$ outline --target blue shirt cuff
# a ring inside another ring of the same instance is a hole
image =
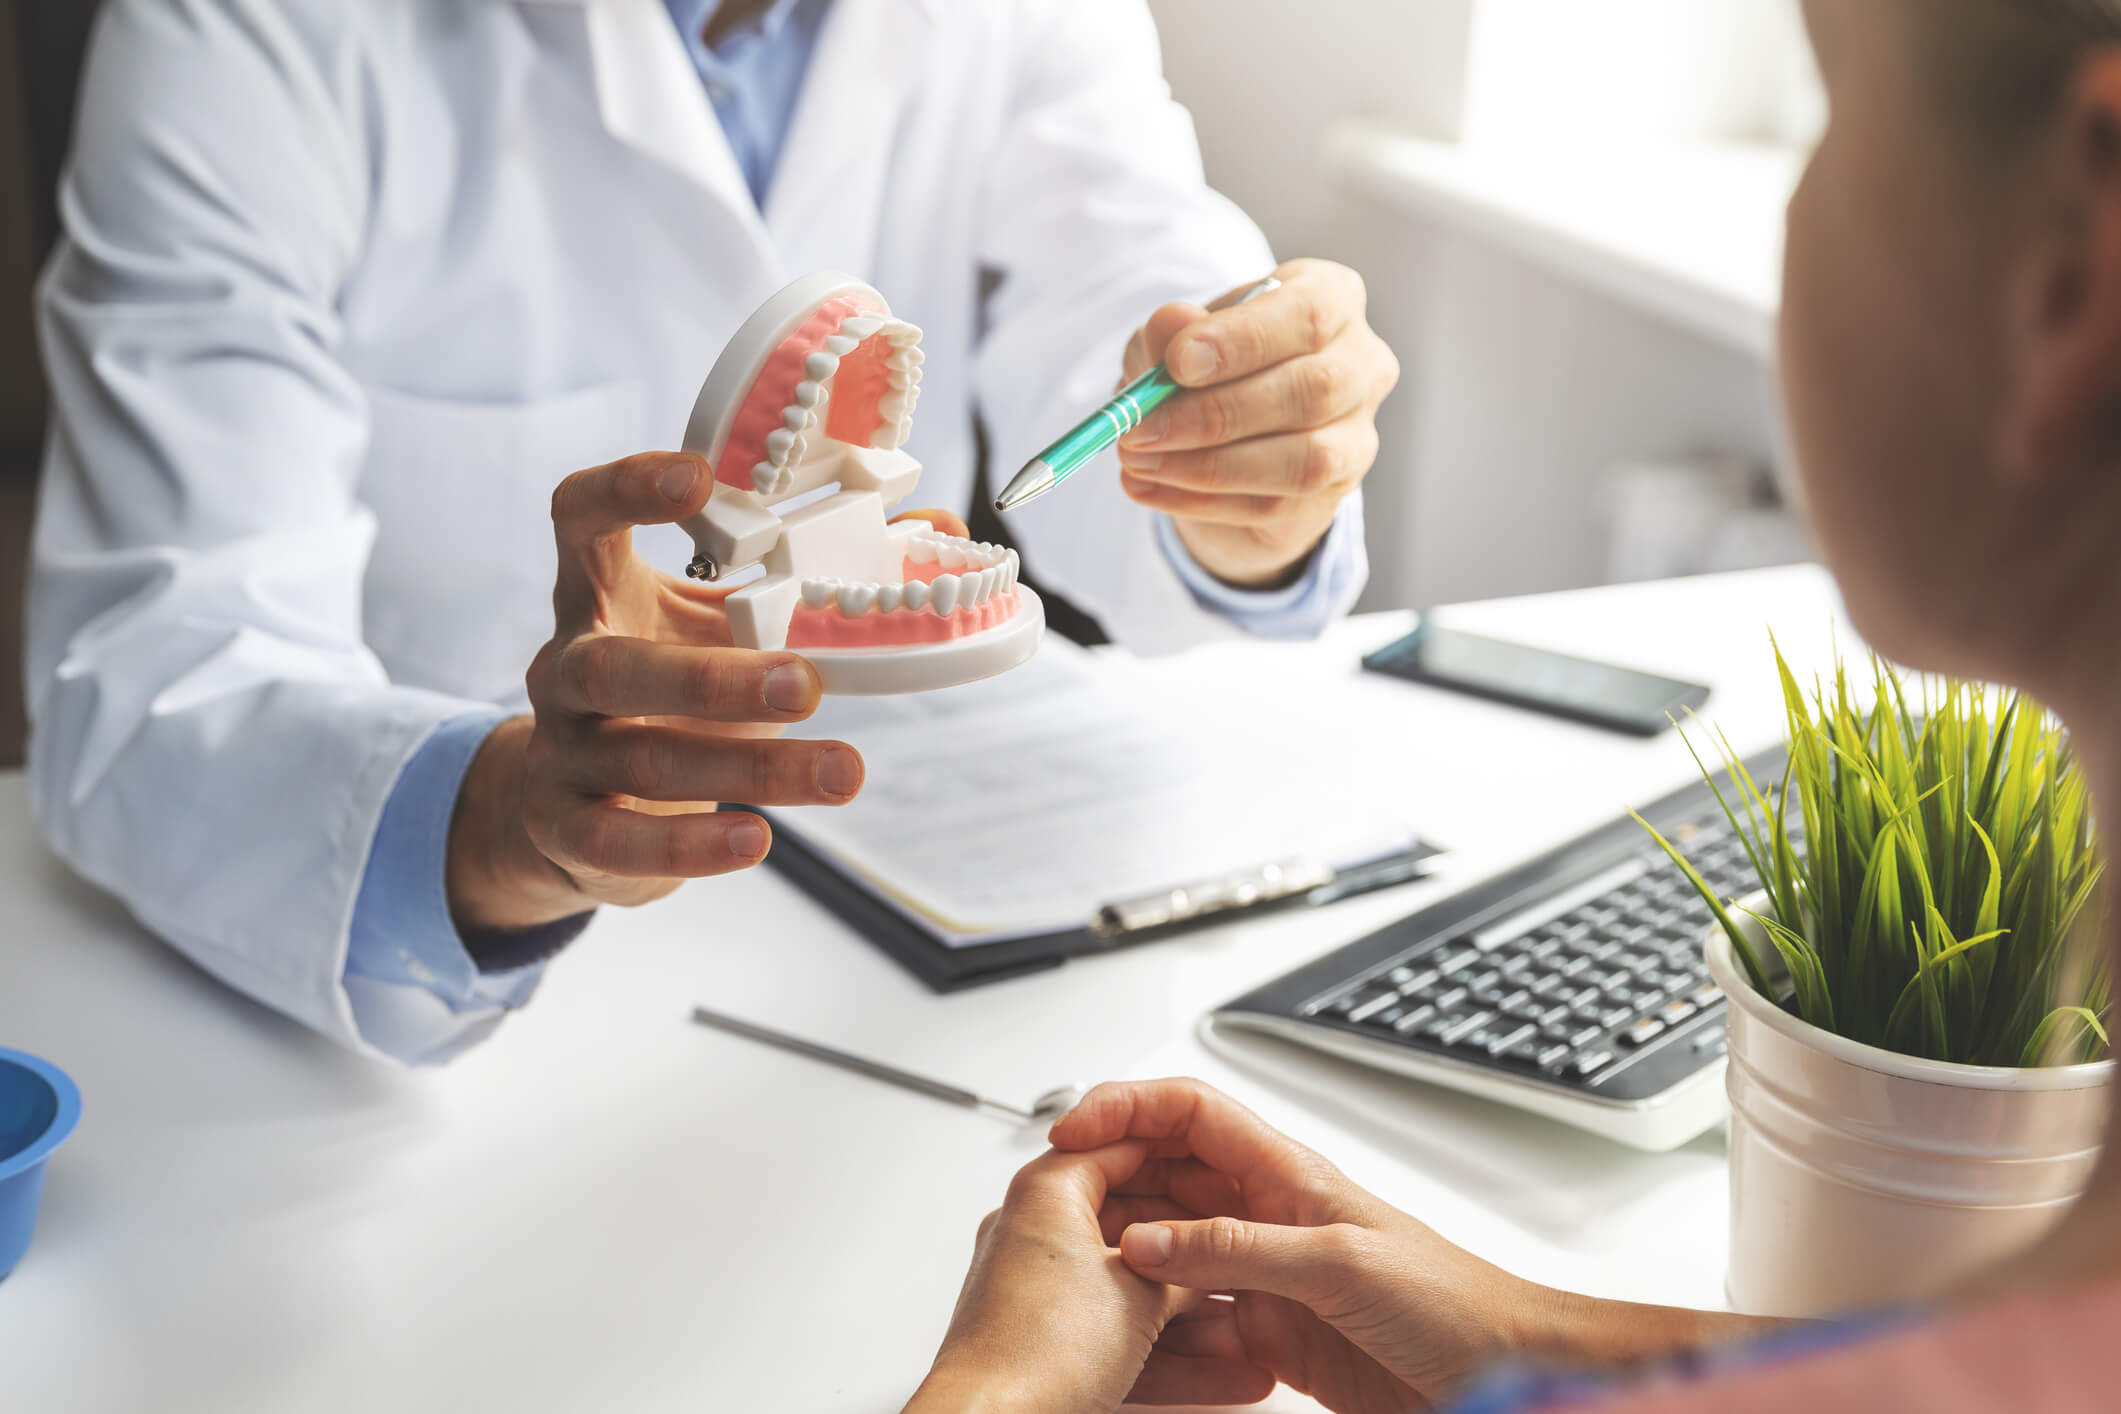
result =
[[[381,814],[354,909],[345,972],[348,994],[364,1041],[410,1064],[443,1060],[490,1031],[496,1013],[525,1005],[543,974],[543,961],[503,971],[481,972],[449,914],[445,875],[449,829],[462,780],[478,748],[507,714],[479,708],[445,720],[405,763]]]
[[[1313,638],[1352,609],[1367,581],[1368,567],[1362,500],[1359,490],[1343,500],[1327,533],[1314,550],[1303,575],[1289,585],[1270,590],[1247,590],[1224,584],[1196,562],[1179,537],[1169,516],[1160,514],[1154,520],[1154,533],[1165,557],[1198,604],[1225,617],[1248,632],[1266,638]]]

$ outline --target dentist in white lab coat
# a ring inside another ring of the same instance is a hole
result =
[[[1204,185],[1188,117],[1170,101],[1144,0],[108,0],[93,44],[63,203],[65,236],[38,294],[55,414],[34,548],[28,663],[33,803],[55,849],[175,946],[230,984],[351,1045],[411,1062],[441,1060],[488,1034],[601,902],[635,903],[764,856],[766,825],[703,803],[833,804],[860,790],[863,765],[847,746],[778,736],[816,706],[816,676],[798,657],[730,648],[714,592],[674,576],[690,552],[668,525],[700,507],[712,481],[698,459],[666,452],[723,341],[762,298],[799,273],[837,267],[867,278],[926,333],[925,395],[912,442],[931,504],[970,505],[975,415],[988,429],[998,481],[1135,372],[1164,359],[1190,387],[1105,467],[1011,519],[1028,568],[1137,648],[1167,649],[1222,630],[1307,634],[1350,606],[1364,579],[1358,485],[1375,455],[1374,415],[1397,369],[1363,318],[1361,282],[1338,266],[1292,261],[1276,295],[1209,317],[1196,304],[1274,265],[1256,229]]]

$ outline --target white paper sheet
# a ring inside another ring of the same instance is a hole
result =
[[[1105,903],[1299,855],[1341,865],[1409,845],[1416,832],[1389,802],[1364,799],[1360,784],[1317,752],[1247,721],[1242,702],[1192,700],[1176,695],[1173,676],[1117,655],[1091,654],[1050,637],[1038,657],[1013,673],[961,688],[900,698],[831,700],[803,731],[846,739],[863,751],[869,772],[861,797],[847,807],[776,813],[776,828],[793,832],[956,947],[1081,926]]]

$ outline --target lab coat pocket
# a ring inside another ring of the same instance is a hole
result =
[[[524,402],[467,403],[370,388],[371,440],[359,494],[377,517],[377,533],[364,591],[365,635],[395,682],[503,704],[521,703],[524,670],[552,630],[551,600],[556,560],[550,515],[550,493],[568,474],[642,450],[643,394],[638,385],[597,385],[558,397]]]

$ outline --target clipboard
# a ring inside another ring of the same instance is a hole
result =
[[[1247,899],[1243,876],[1262,876],[1282,866],[1268,865],[1215,882],[1234,885],[1233,893],[1213,907],[1174,908],[1160,919],[1153,909],[1140,909],[1125,918],[1088,920],[1082,927],[966,946],[953,946],[875,892],[858,877],[836,865],[794,830],[777,830],[766,863],[936,993],[950,993],[1060,967],[1070,959],[1114,952],[1272,911],[1319,906],[1426,877],[1426,862],[1442,852],[1426,842],[1310,880],[1287,880],[1306,886],[1263,890]],[[1128,905],[1114,904],[1099,911],[1105,915]]]

